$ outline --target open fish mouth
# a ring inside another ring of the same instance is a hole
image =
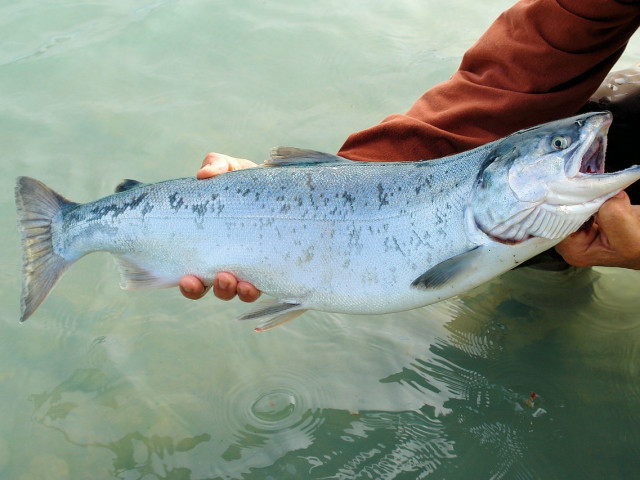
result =
[[[579,172],[585,174],[603,174],[604,172],[607,137],[606,135],[612,120],[608,119],[601,128],[596,138],[589,146],[587,150],[582,156]],[[578,229],[578,231],[589,231],[595,221],[595,214],[587,219]]]
[[[575,140],[579,144],[570,146],[569,148],[575,148],[565,161],[565,174],[567,179],[575,179],[592,174],[603,174],[605,167],[605,158],[607,143],[607,136],[609,128],[612,122],[612,115],[608,112],[599,112],[591,115],[587,118],[578,118],[573,126],[581,130],[579,138]]]
[[[586,152],[582,156],[581,164],[579,170],[580,173],[587,174],[600,174],[604,173],[605,156],[606,146],[606,136],[601,132],[593,142],[589,146]],[[608,128],[608,124],[604,128]]]

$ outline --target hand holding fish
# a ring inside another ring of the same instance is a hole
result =
[[[589,266],[606,266],[621,267],[640,270],[640,206],[631,204],[628,196],[625,192],[621,192],[602,205],[591,228],[587,230],[578,231],[556,246],[557,250],[569,264],[580,267]]]
[[[211,152],[206,155],[201,167],[195,176],[199,179],[206,179],[226,172],[248,168],[252,168],[258,166],[256,163],[246,159],[233,157],[219,153]]]
[[[221,272],[216,275],[213,285],[213,289],[215,296],[223,300],[232,300],[237,294],[239,299],[245,302],[252,302],[258,299],[261,293],[258,289],[248,282],[238,281],[232,273],[225,272]],[[187,298],[194,300],[202,298],[209,290],[198,277],[191,275],[186,275],[180,279],[179,285],[181,293]]]
[[[239,299],[245,302],[252,302],[258,299],[261,293],[257,288],[248,282],[238,281],[235,276],[227,272],[221,272],[216,275],[213,285],[214,295],[223,300],[231,300],[237,295]],[[255,163],[247,159],[237,158],[223,154],[212,152],[207,154],[201,166],[196,175],[197,179],[206,179],[230,171],[256,167]],[[202,298],[209,290],[197,276],[187,275],[181,278],[179,284],[181,293],[187,298],[194,300]]]

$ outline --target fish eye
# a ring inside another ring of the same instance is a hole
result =
[[[554,136],[551,141],[551,147],[556,150],[563,150],[567,148],[570,144],[570,138],[565,136]]]

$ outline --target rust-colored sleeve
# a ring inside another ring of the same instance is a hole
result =
[[[574,114],[598,87],[620,56],[640,22],[640,5],[639,1],[593,0],[521,0],[497,19],[483,36],[467,51],[457,72],[448,80],[430,89],[403,115],[391,115],[375,126],[352,134],[340,150],[339,155],[355,160],[384,161],[418,160],[441,157],[473,148],[527,127]]]

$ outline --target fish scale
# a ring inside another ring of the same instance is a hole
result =
[[[17,179],[16,198],[25,259],[22,305],[22,321],[32,314],[68,266],[82,256],[95,251],[112,252],[120,266],[124,288],[156,288],[176,285],[181,277],[191,273],[210,285],[218,271],[228,271],[274,298],[241,317],[264,320],[259,329],[272,328],[310,309],[343,313],[376,314],[411,309],[459,294],[508,270],[560,241],[558,231],[566,235],[589,218],[605,200],[640,176],[638,167],[616,174],[580,174],[581,162],[587,151],[592,162],[604,155],[604,138],[610,117],[606,114],[589,114],[526,130],[462,154],[433,161],[384,163],[354,162],[323,153],[290,148],[275,149],[264,167],[230,172],[207,180],[188,178],[145,184],[128,180],[119,185],[114,194],[86,204],[72,203],[28,176]],[[573,182],[580,182],[576,199],[566,195],[566,204],[553,205],[545,199]],[[532,182],[542,182],[546,189],[540,199],[519,199],[545,189],[531,188]],[[536,221],[534,235],[528,230],[540,216],[549,219],[549,232]],[[554,151],[552,139],[563,134],[565,149]],[[513,177],[512,172],[535,172],[536,178]],[[591,193],[585,195],[585,182],[590,182]]]

